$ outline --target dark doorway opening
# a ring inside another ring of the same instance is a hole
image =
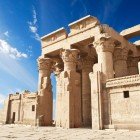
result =
[[[15,117],[16,113],[14,112],[13,111],[12,122],[13,124],[15,121]]]

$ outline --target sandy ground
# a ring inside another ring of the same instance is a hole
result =
[[[116,130],[118,131],[112,130],[106,130],[94,131],[91,129],[80,128],[76,129],[67,129],[52,127],[37,127],[21,125],[0,125],[0,140],[140,140],[140,130],[135,131],[123,130]]]

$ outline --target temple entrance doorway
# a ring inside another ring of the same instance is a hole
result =
[[[13,111],[12,119],[12,123],[15,123],[15,117],[16,113],[14,112]]]

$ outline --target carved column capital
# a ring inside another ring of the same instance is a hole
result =
[[[74,49],[63,49],[61,52],[61,57],[64,62],[73,62],[73,63],[77,62],[79,51],[80,50]]]
[[[114,48],[116,45],[116,40],[115,40],[110,37],[101,37],[101,38],[94,42],[93,44],[97,52],[109,52],[113,53],[114,49]]]
[[[114,62],[120,60],[125,60],[126,62],[128,54],[128,49],[126,48],[120,49],[122,48],[115,48],[114,53]]]
[[[53,64],[52,59],[48,58],[39,57],[37,60],[38,64],[38,70],[47,70],[51,71],[52,65]]]
[[[61,57],[64,63],[64,71],[71,70],[69,71],[73,70],[76,70],[76,65],[78,61],[78,58],[79,50],[75,49],[63,49],[61,52]]]

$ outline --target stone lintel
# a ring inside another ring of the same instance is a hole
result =
[[[59,29],[46,35],[41,38],[42,48],[50,45],[59,41],[63,40],[63,39],[67,38],[67,32],[66,31],[63,27]]]
[[[21,95],[22,94],[9,94],[10,98],[10,100],[19,100]]]
[[[100,24],[99,20],[95,17],[89,15],[76,21],[71,23],[68,25],[70,28],[70,32],[69,36],[79,33],[85,30],[89,29],[93,27],[95,27],[95,26]]]
[[[129,39],[133,37],[138,36],[140,35],[140,24],[135,26],[134,26],[130,28],[124,30],[119,34],[121,35],[127,39]]]
[[[35,93],[24,93],[26,94],[22,94],[23,98],[36,98],[37,96],[37,94]]]

